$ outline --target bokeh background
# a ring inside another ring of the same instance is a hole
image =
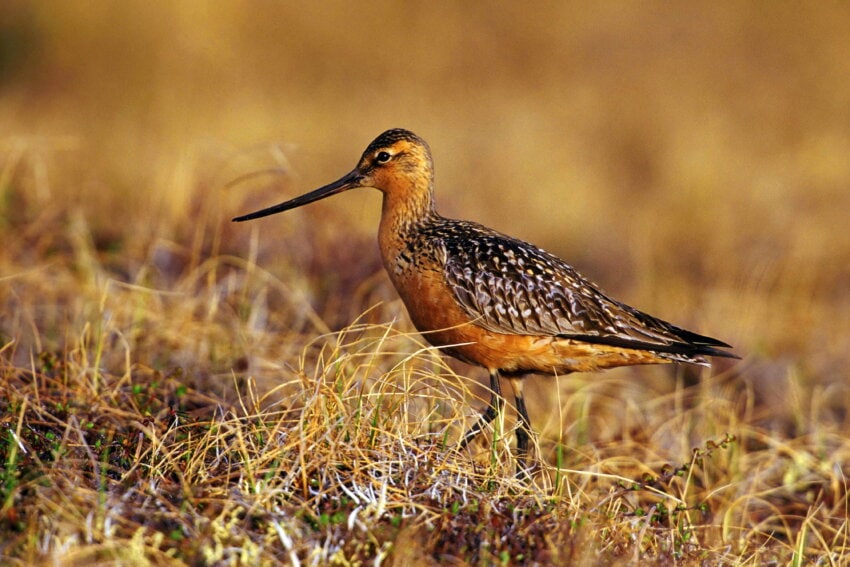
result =
[[[330,329],[340,328],[378,300],[403,313],[381,270],[375,238],[380,196],[375,192],[355,192],[249,226],[229,224],[229,218],[307,191],[350,170],[368,142],[389,126],[410,128],[430,142],[436,160],[438,204],[444,215],[472,219],[537,244],[567,259],[612,294],[655,315],[735,344],[748,378],[781,413],[789,381],[832,389],[837,420],[846,423],[850,314],[850,7],[839,3],[491,3],[332,2],[32,2],[5,0],[0,17],[0,286],[5,286],[3,339],[16,341],[14,356],[24,362],[34,349],[64,347],[73,304],[85,266],[76,237],[90,240],[97,264],[118,281],[166,290],[208,256],[252,257],[272,274],[284,274]],[[235,177],[275,167],[284,174],[227,185]]]

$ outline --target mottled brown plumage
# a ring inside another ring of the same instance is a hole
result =
[[[465,446],[503,407],[499,381],[500,372],[510,378],[521,423],[517,431],[518,473],[523,474],[531,426],[522,395],[522,377],[528,373],[563,374],[629,365],[677,362],[707,364],[705,356],[735,357],[724,342],[685,330],[612,299],[562,260],[532,245],[471,222],[443,218],[435,211],[433,162],[426,142],[408,130],[395,129],[383,133],[366,148],[355,169],[335,182],[284,203],[233,220],[244,221],[288,210],[355,187],[374,187],[385,194],[378,236],[384,265],[414,324],[427,340],[451,356],[489,370],[493,394],[488,409],[461,442]]]

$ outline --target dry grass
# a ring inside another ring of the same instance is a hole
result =
[[[541,6],[536,10],[448,5],[419,10],[401,3],[353,12],[343,3],[304,7],[183,2],[151,10],[144,1],[65,6],[12,2],[0,15],[0,558],[2,564],[575,564],[845,564],[850,556],[847,477],[850,460],[850,295],[850,190],[850,48],[845,7],[773,5]],[[330,180],[350,168],[365,143],[390,125],[412,128],[431,142],[438,166],[438,199],[445,213],[480,221],[536,242],[572,261],[614,294],[652,313],[734,343],[742,362],[722,361],[710,371],[668,367],[530,380],[529,401],[540,466],[529,486],[514,481],[510,451],[514,414],[468,451],[457,451],[457,440],[488,399],[480,372],[441,358],[415,333],[380,267],[374,243],[377,197],[353,194],[275,219],[235,227],[228,219]],[[286,173],[267,186],[260,180],[224,190],[232,178],[271,166]]]

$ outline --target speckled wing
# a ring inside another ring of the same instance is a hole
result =
[[[725,356],[730,354],[710,347],[724,347],[725,343],[684,330],[609,298],[573,268],[555,256],[531,245],[471,223],[464,223],[463,236],[443,235],[442,243],[445,253],[444,274],[459,303],[475,323],[493,332],[512,334],[554,336],[623,347],[686,355],[707,354]]]

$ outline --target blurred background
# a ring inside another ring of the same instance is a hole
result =
[[[330,328],[339,328],[381,299],[403,314],[382,271],[374,237],[381,205],[378,192],[355,192],[249,225],[233,225],[228,219],[308,191],[349,171],[369,141],[389,127],[409,128],[430,142],[436,163],[438,207],[444,215],[472,220],[535,243],[566,259],[613,295],[648,312],[734,344],[755,383],[775,384],[793,374],[808,383],[834,384],[846,401],[850,343],[850,6],[838,3],[594,3],[542,2],[527,4],[377,2],[373,3],[196,2],[152,3],[144,1],[50,3],[4,0],[0,18],[0,281],[4,294],[3,340],[17,339],[16,355],[26,359],[31,346],[62,348],[61,316],[93,261],[115,280],[167,290],[209,256],[256,257],[257,264],[289,282]],[[285,173],[228,186],[231,179],[269,167]],[[81,253],[80,238],[90,243],[90,258]]]

